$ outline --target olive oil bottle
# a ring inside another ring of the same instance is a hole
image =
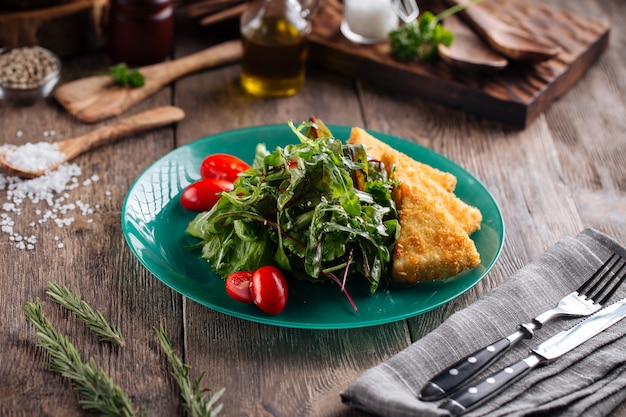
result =
[[[242,66],[240,78],[242,86],[247,92],[256,96],[267,97],[282,97],[296,94],[304,83],[307,57],[307,36],[310,31],[310,18],[313,9],[305,7],[302,3],[319,3],[317,2],[299,2],[295,0],[263,0],[254,2],[241,17],[241,30],[243,49]]]

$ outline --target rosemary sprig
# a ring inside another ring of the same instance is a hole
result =
[[[99,311],[95,311],[84,301],[80,297],[76,289],[73,294],[69,288],[49,281],[46,293],[52,301],[71,311],[76,315],[77,319],[83,322],[95,333],[99,336],[100,340],[106,341],[119,346],[125,346],[125,339],[115,325],[109,324]]]
[[[79,352],[66,336],[58,333],[52,324],[42,311],[41,303],[37,300],[36,302],[27,302],[22,308],[25,313],[26,319],[36,327],[39,340],[38,346],[46,349],[50,356],[49,366],[51,371],[55,372],[70,380],[74,389],[80,394],[81,399],[79,403],[84,410],[95,412],[104,417],[133,417],[137,416],[128,395],[108,376],[104,370],[96,365],[92,358],[87,364],[81,360]]]
[[[197,379],[192,384],[189,378],[189,372],[190,366],[184,363],[174,352],[165,331],[162,324],[160,328],[154,327],[155,332],[163,350],[173,368],[171,373],[180,388],[184,408],[190,417],[217,417],[222,410],[223,404],[216,404],[226,389],[222,388],[207,399],[205,394],[211,389],[206,388],[204,389],[200,388],[201,381],[204,376],[204,373]]]

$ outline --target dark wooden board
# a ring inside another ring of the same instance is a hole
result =
[[[453,107],[459,107],[469,113],[505,123],[518,128],[525,128],[557,98],[567,91],[603,53],[608,48],[610,27],[608,23],[535,2],[511,0],[487,1],[481,4],[502,20],[525,31],[546,37],[562,47],[564,51],[554,58],[537,64],[513,62],[503,71],[493,74],[483,74],[457,70],[442,61],[432,64],[398,62],[390,56],[388,43],[373,45],[358,45],[346,39],[340,32],[342,4],[335,0],[328,0],[315,18],[311,38],[311,62],[318,66],[363,79],[388,89],[407,93]],[[442,5],[432,2],[432,10],[442,9]]]
[[[8,48],[37,45],[50,49],[62,58],[70,57],[102,47],[106,42],[106,25],[108,13],[108,0],[53,0],[40,1],[16,0],[10,1],[2,0],[0,4],[0,46]]]

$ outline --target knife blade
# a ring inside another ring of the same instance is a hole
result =
[[[623,319],[626,315],[626,298],[603,309],[569,329],[559,333],[533,348],[529,356],[494,373],[482,380],[449,396],[439,407],[450,411],[453,416],[460,415],[473,408],[502,390],[538,366],[547,364],[557,359]]]

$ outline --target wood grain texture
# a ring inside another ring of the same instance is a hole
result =
[[[19,307],[40,296],[53,323],[70,337],[85,358],[93,357],[130,394],[134,404],[151,416],[184,416],[178,391],[151,327],[163,323],[178,354],[192,366],[192,378],[206,372],[204,383],[215,390],[226,386],[223,402],[226,416],[366,417],[340,403],[339,393],[362,372],[387,359],[440,325],[447,317],[474,302],[563,237],[577,234],[584,227],[594,227],[626,243],[626,103],[625,9],[622,0],[576,2],[549,0],[546,4],[611,25],[611,46],[577,83],[522,130],[442,105],[407,90],[398,92],[385,89],[368,77],[354,78],[311,65],[302,92],[287,99],[259,99],[246,95],[239,86],[239,64],[229,65],[181,78],[130,109],[129,115],[160,106],[173,105],[183,108],[187,116],[179,124],[134,136],[138,140],[120,141],[75,158],[86,180],[96,173],[100,179],[91,186],[82,186],[69,192],[71,201],[78,199],[98,208],[92,216],[77,216],[74,225],[60,228],[50,222],[29,228],[28,215],[36,206],[24,202],[24,214],[14,219],[38,238],[34,251],[19,250],[5,232],[0,233],[0,390],[0,415],[10,417],[39,415],[76,417],[90,415],[79,410],[77,396],[66,381],[45,369],[46,354],[35,346],[36,340]],[[360,126],[400,136],[438,151],[475,174],[490,190],[501,207],[506,229],[504,251],[491,272],[476,286],[454,301],[415,318],[364,329],[340,330],[287,329],[253,323],[217,313],[183,297],[161,283],[142,266],[125,243],[120,222],[123,201],[134,180],[156,159],[187,143],[221,131],[263,124],[305,120],[312,114],[329,123]],[[116,119],[91,125],[82,124],[51,99],[23,109],[0,102],[1,144],[77,137]],[[48,279],[79,289],[84,299],[121,327],[128,345],[121,349],[99,344],[88,330],[57,306],[44,300]],[[188,55],[220,42],[216,29],[180,24],[173,58]],[[108,60],[102,52],[64,60],[63,83],[107,66]],[[610,417],[626,417],[626,407],[621,405]],[[0,189],[0,202],[6,202],[6,190]],[[59,249],[56,235],[65,246]],[[42,135],[54,130],[54,137]]]
[[[176,79],[197,71],[238,61],[241,57],[242,50],[241,43],[237,40],[232,40],[175,60],[163,62],[139,68],[140,73],[144,76],[144,83],[141,87],[131,88],[115,85],[111,77],[107,75],[96,75],[80,78],[63,84],[56,88],[53,94],[57,101],[69,112],[83,122],[88,123],[96,123],[121,114],[139,102],[154,94]]]
[[[390,56],[388,44],[371,45],[358,45],[347,40],[339,31],[342,9],[341,4],[335,0],[329,0],[326,7],[316,16],[311,37],[313,59],[319,66],[374,82],[388,89],[409,91],[419,97],[454,107],[460,107],[469,113],[506,123],[519,128],[526,127],[546,109],[550,103],[567,91],[602,54],[608,45],[609,27],[605,21],[590,18],[538,3],[512,0],[491,3],[490,11],[501,20],[525,33],[538,33],[564,49],[556,58],[534,64],[514,62],[497,74],[484,75],[466,71],[454,71],[447,63],[428,64],[399,62]]]
[[[452,67],[462,71],[483,72],[495,72],[504,69],[508,64],[508,60],[493,49],[465,23],[456,15],[452,15],[445,18],[444,27],[454,35],[454,42],[449,46],[442,44],[438,44],[438,53],[440,58]]]
[[[86,134],[56,142],[58,151],[64,155],[59,161],[40,170],[34,170],[11,164],[6,158],[10,151],[0,153],[0,166],[9,173],[21,178],[32,179],[54,170],[63,164],[72,160],[81,154],[101,146],[111,143],[124,137],[144,131],[168,125],[184,119],[184,110],[174,106],[162,106],[127,117],[96,129]]]

